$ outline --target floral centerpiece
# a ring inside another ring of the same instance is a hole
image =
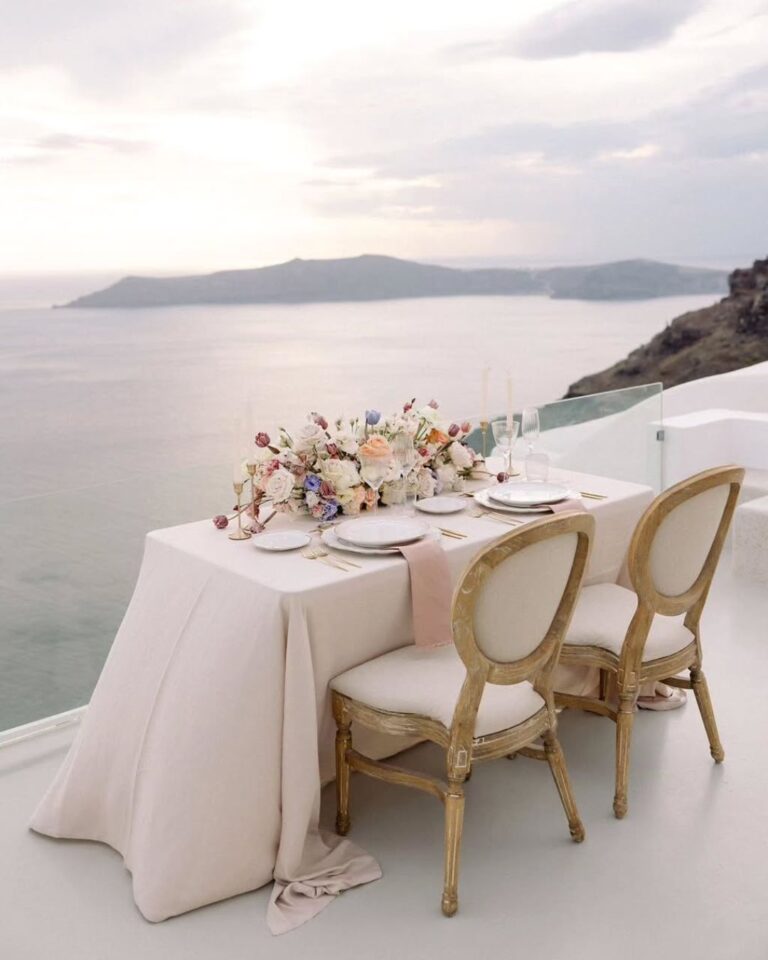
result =
[[[255,436],[256,452],[250,462],[257,499],[270,500],[277,512],[294,513],[307,512],[319,520],[328,521],[340,514],[355,515],[374,506],[377,500],[386,505],[404,502],[408,485],[421,498],[430,497],[445,490],[460,490],[478,458],[465,441],[472,429],[469,421],[460,424],[444,420],[435,400],[416,410],[413,400],[404,405],[400,413],[387,417],[375,410],[368,410],[364,418],[337,419],[331,427],[322,415],[315,413],[309,415],[306,423],[293,434],[281,427],[276,443],[264,432]],[[370,458],[388,459],[389,465],[387,475],[379,490],[375,491],[366,485],[361,474],[361,465]],[[412,438],[415,452],[415,462],[405,478],[393,455],[392,444],[402,435]]]

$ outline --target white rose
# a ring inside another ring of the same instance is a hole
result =
[[[382,487],[382,503],[385,505],[393,505],[405,503],[405,484],[403,480],[398,480],[394,482],[384,483]]]
[[[448,453],[453,464],[460,470],[464,470],[469,468],[473,465],[474,459],[471,453],[467,447],[455,440],[448,449]]]
[[[327,436],[324,430],[317,424],[313,422],[309,422],[302,426],[298,431],[294,440],[294,450],[299,453],[308,452],[316,448],[318,444],[327,442]]]
[[[278,461],[285,467],[297,467],[303,465],[301,460],[291,449],[282,449],[277,457]]]
[[[458,478],[456,467],[452,464],[442,464],[436,468],[438,484],[441,489],[446,488],[452,488]]]
[[[336,493],[339,493],[360,482],[354,465],[347,461],[342,461],[335,458],[331,458],[321,461],[318,465],[318,469],[323,479],[333,486]]]
[[[338,447],[340,451],[348,455],[353,456],[357,453],[359,446],[358,440],[352,431],[348,429],[343,429],[339,428],[333,436],[332,440]]]
[[[359,485],[362,481],[356,465],[353,461],[348,460],[346,461],[342,461],[345,477],[346,487],[351,487]]]
[[[428,498],[434,496],[436,485],[436,481],[430,470],[423,468],[418,472],[418,496],[421,498]]]
[[[282,503],[288,500],[291,496],[294,486],[294,476],[288,471],[282,468],[278,468],[266,481],[264,488],[266,496],[270,497],[274,503]]]
[[[338,495],[337,499],[345,515],[356,515],[360,513],[364,495],[358,486],[357,488],[351,488]]]
[[[418,412],[420,417],[429,424],[433,426],[437,425],[437,424],[441,418],[438,410],[428,405],[424,406],[425,407],[420,408]]]

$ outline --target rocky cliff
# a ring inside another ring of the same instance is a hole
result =
[[[751,268],[733,270],[729,277],[729,294],[712,306],[685,314],[671,321],[669,325],[649,342],[630,353],[628,357],[606,370],[583,378],[570,387],[566,396],[572,397],[659,381],[668,387],[699,378],[722,373],[768,360],[768,258],[755,261]]]

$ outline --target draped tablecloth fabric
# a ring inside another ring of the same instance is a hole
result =
[[[380,877],[376,861],[349,841],[319,830],[320,785],[333,777],[334,728],[327,685],[333,676],[413,640],[407,563],[400,557],[353,557],[363,568],[347,574],[295,553],[274,554],[257,551],[252,541],[233,542],[208,520],[149,533],[135,591],[71,750],[31,822],[32,829],[51,836],[103,841],[121,853],[132,876],[135,902],[147,920],[158,921],[274,882],[267,918],[272,932],[281,933],[315,915],[341,890]],[[576,488],[606,494],[608,499],[584,501],[598,526],[586,582],[613,582],[618,578],[632,529],[652,497],[650,487],[572,473],[562,475]],[[442,539],[454,584],[479,548],[507,532],[499,524],[459,514],[450,516],[449,527],[467,534],[466,540]],[[381,758],[402,748],[404,742],[358,730],[354,738],[362,751]]]

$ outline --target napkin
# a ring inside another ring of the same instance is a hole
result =
[[[452,643],[452,598],[453,590],[450,571],[445,553],[438,542],[428,537],[415,543],[398,547],[409,565],[414,635],[416,646],[435,647]]]
[[[557,513],[570,511],[587,512],[582,500],[574,498],[547,505],[552,513]]]

